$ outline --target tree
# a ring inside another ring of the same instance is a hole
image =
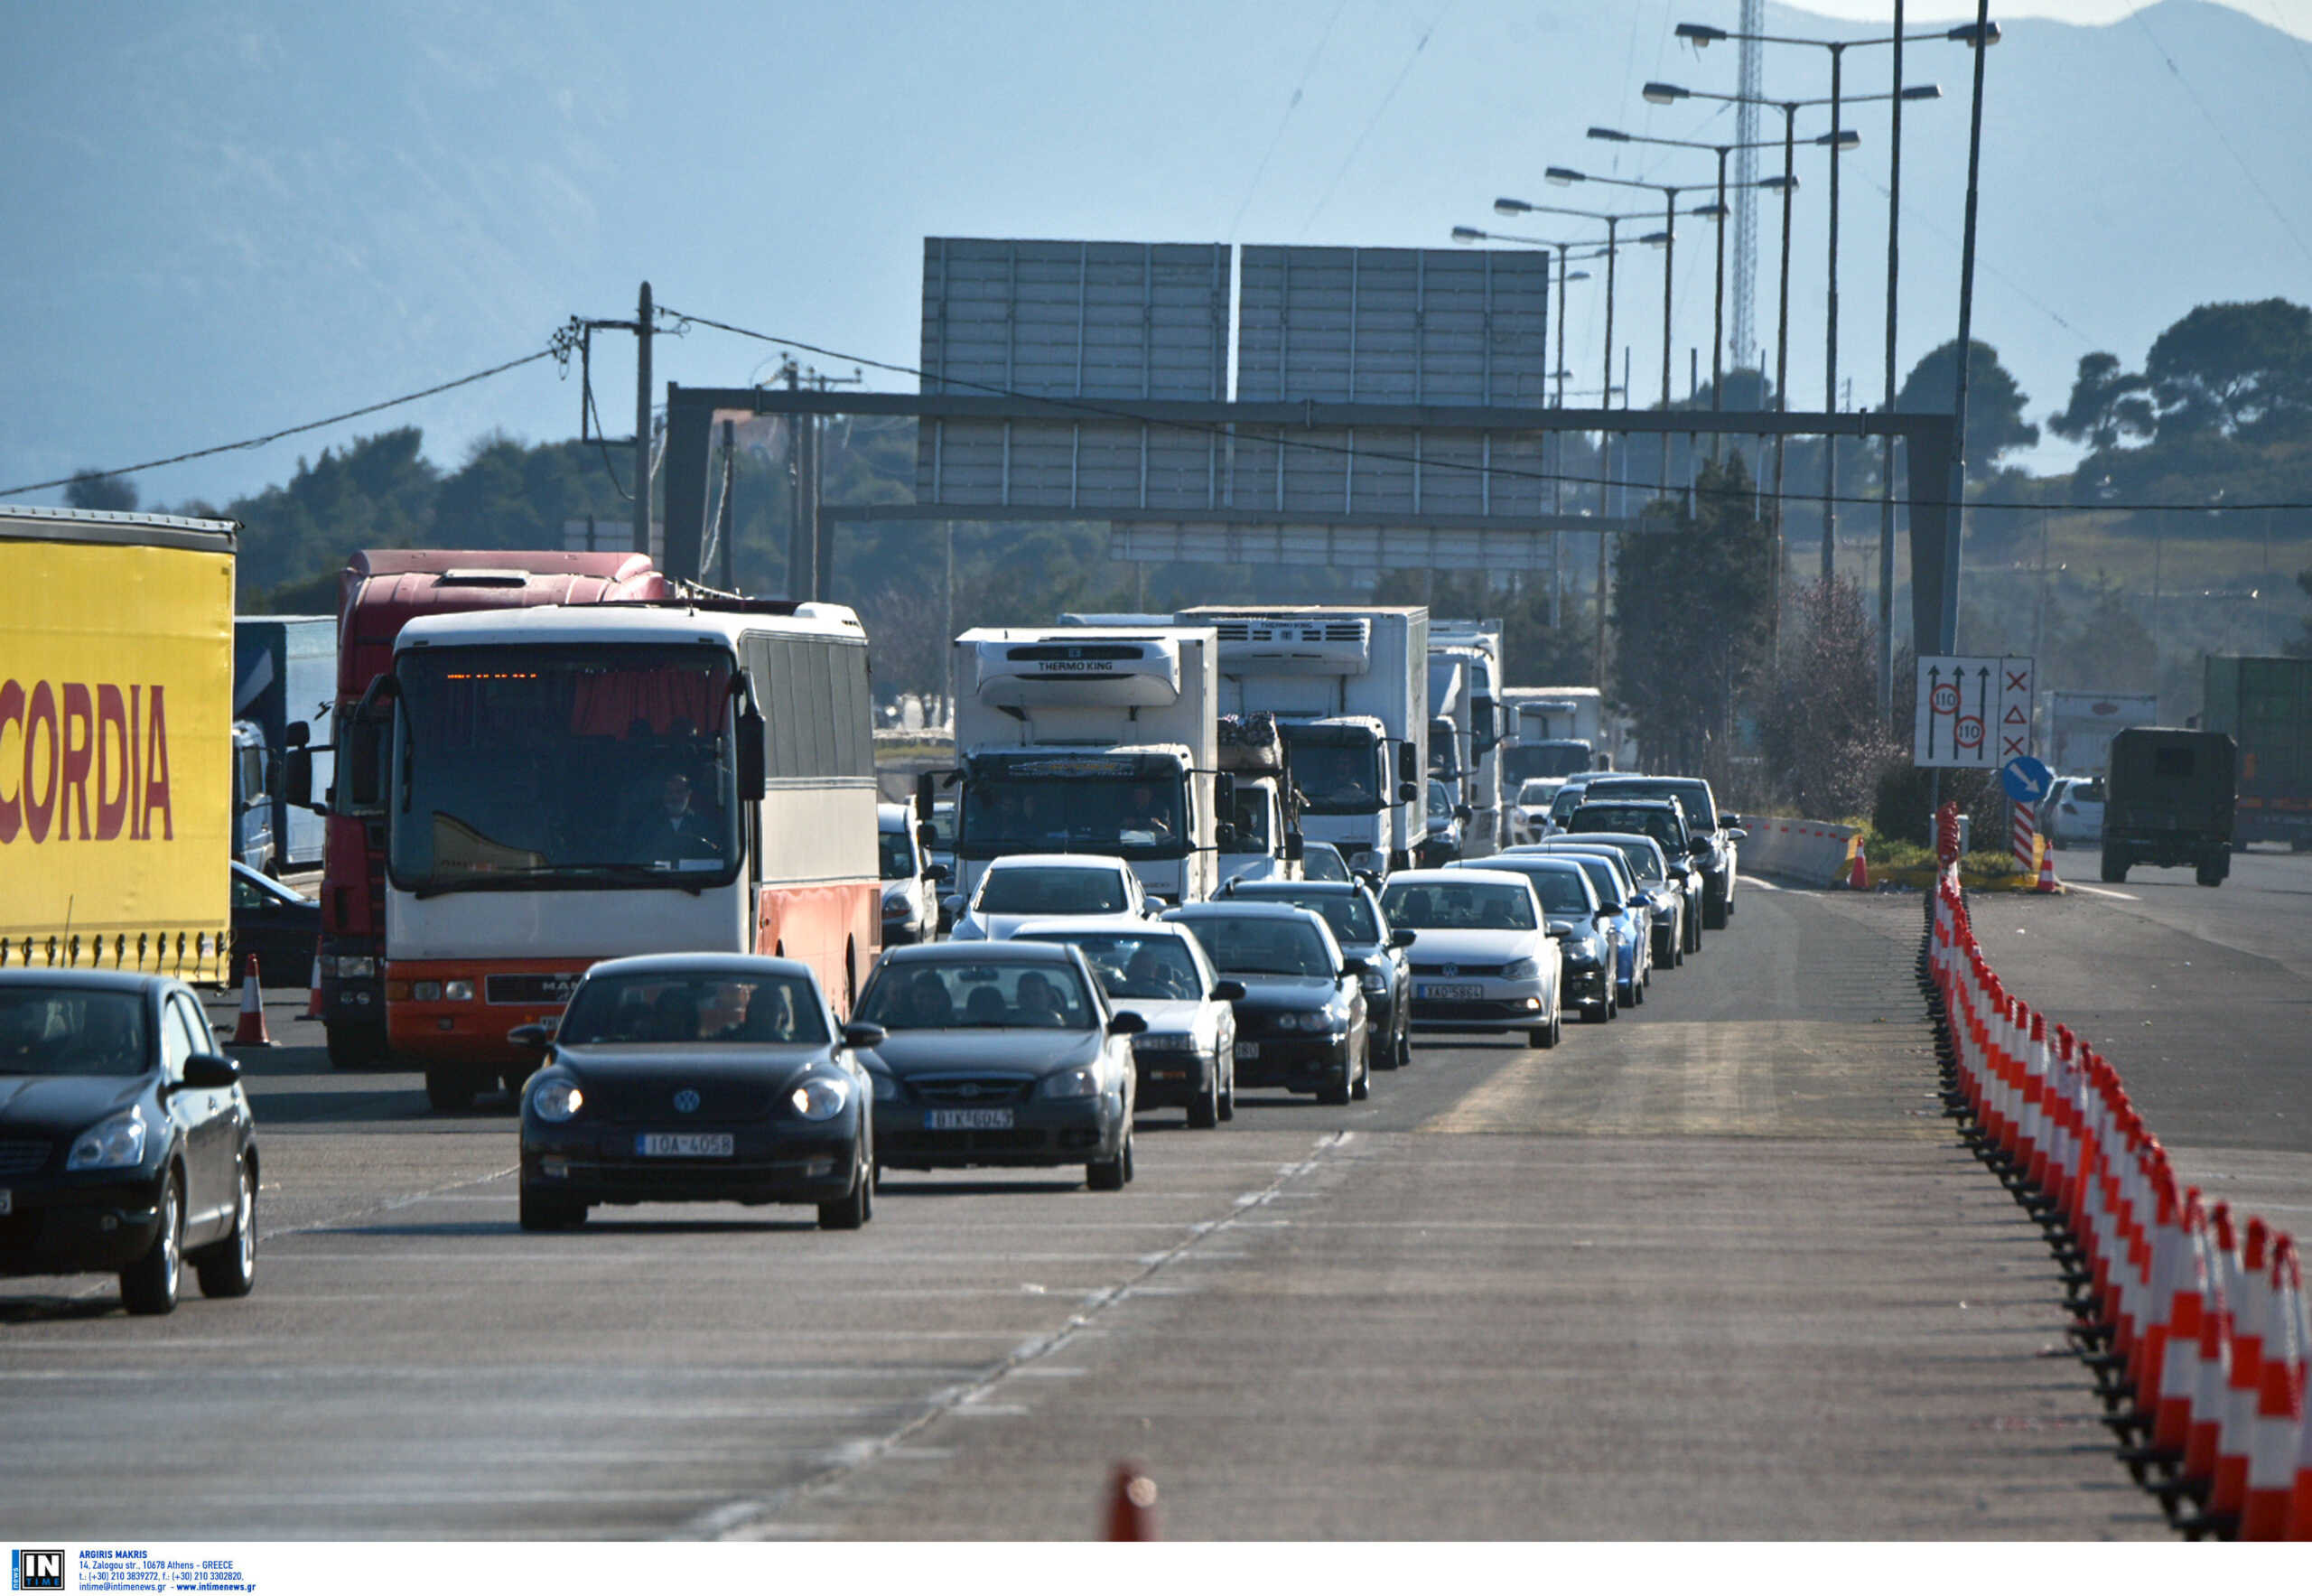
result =
[[[1968,365],[1969,399],[1965,455],[1970,473],[1989,475],[2000,454],[2015,448],[2034,446],[2039,440],[2039,428],[2024,419],[2028,399],[1990,344],[1976,339],[1971,342]],[[1956,341],[1953,339],[1919,360],[1898,392],[1896,407],[1899,412],[1951,414],[1956,403]]]
[[[1882,775],[1900,759],[1901,750],[1877,712],[1875,629],[1866,615],[1864,590],[1850,578],[1810,583],[1796,593],[1794,623],[1785,629],[1780,661],[1757,725],[1767,768],[1781,773],[1801,816],[1834,820],[1863,812],[1874,800]]]
[[[1633,716],[1650,761],[1674,770],[1725,774],[1724,759],[1730,751],[1735,708],[1765,658],[1772,588],[1773,538],[1755,511],[1756,491],[1745,458],[1739,451],[1699,471],[1691,509],[1679,505],[1675,531],[1624,536],[1612,600],[1617,644],[1612,655],[1609,695]]]
[[[139,504],[139,493],[132,481],[125,476],[106,474],[98,468],[91,467],[76,473],[65,489],[66,502],[70,508],[82,510],[124,512],[134,511]]]
[[[2057,435],[2083,444],[2098,453],[2116,448],[2124,436],[2150,437],[2158,425],[2150,397],[2151,383],[2147,375],[2123,372],[2117,355],[2097,351],[2081,358],[2067,408],[2048,417],[2048,427]]]
[[[2223,303],[2199,305],[2161,333],[2147,356],[2146,371],[2159,402],[2161,429],[2185,432],[2213,428],[2234,435],[2282,417],[2302,417],[2312,406],[2312,310],[2278,297],[2252,303]]]

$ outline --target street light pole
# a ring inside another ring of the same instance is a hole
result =
[[[1972,30],[1952,30],[1954,39],[1970,33],[1973,52],[1970,141],[1962,244],[1953,423],[1954,433],[1947,499],[1941,625],[1936,652],[1955,653],[1960,555],[1963,533],[1967,415],[1972,342],[1972,304],[1974,277],[1985,62],[1988,46],[1999,38],[1988,18],[1989,0],[1978,0],[1977,20]]]
[[[1840,199],[1839,143],[1843,45],[1830,45],[1832,70],[1830,173],[1826,351],[1826,415],[1838,410],[1837,378],[1839,314],[1838,263]],[[1826,434],[1820,576],[1826,584],[1832,577],[1837,522],[1837,435]]]
[[[1905,0],[1893,0],[1892,76],[1890,107],[1890,163],[1885,339],[1883,411],[1892,414],[1897,397],[1900,174],[1903,94],[1903,41]],[[1882,442],[1880,522],[1878,556],[1878,626],[1877,675],[1878,705],[1882,724],[1892,727],[1892,658],[1895,521],[1894,490],[1897,438],[1890,431]]]

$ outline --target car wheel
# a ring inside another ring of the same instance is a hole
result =
[[[1369,1051],[1362,1061],[1359,1070],[1352,1083],[1350,1095],[1352,1101],[1362,1101],[1369,1099],[1371,1085],[1371,1067]]]
[[[1134,1149],[1134,1136],[1127,1124],[1122,1153],[1123,1179],[1127,1185],[1136,1178],[1136,1160]]]
[[[872,1165],[863,1163],[856,1169],[851,1191],[842,1199],[818,1205],[819,1227],[834,1230],[856,1230],[862,1228],[872,1216]]]
[[[2100,872],[2102,881],[2109,885],[2125,882],[2129,863],[2125,854],[2107,846],[2102,855]]]
[[[253,1287],[256,1255],[256,1209],[258,1181],[256,1171],[245,1162],[239,1167],[239,1186],[233,1231],[222,1241],[207,1249],[196,1264],[198,1283],[203,1295],[211,1298],[237,1298],[247,1295]]]
[[[1352,1100],[1351,1067],[1346,1060],[1340,1069],[1338,1084],[1328,1083],[1317,1091],[1317,1100],[1321,1106],[1345,1106]]]
[[[1220,1085],[1217,1069],[1207,1085],[1187,1107],[1187,1125],[1193,1129],[1216,1129],[1220,1118]]]
[[[1727,924],[1728,915],[1727,905],[1722,901],[1713,903],[1706,899],[1703,910],[1703,925],[1705,929],[1723,929]]]
[[[1219,1118],[1224,1121],[1233,1120],[1235,1109],[1235,1089],[1233,1062],[1233,1041],[1222,1054],[1226,1060],[1225,1086],[1219,1106]]]
[[[521,1230],[534,1232],[573,1228],[583,1224],[587,1215],[587,1206],[557,1194],[542,1191],[525,1184],[519,1190],[518,1221]]]
[[[2200,886],[2212,888],[2221,887],[2228,873],[2228,859],[2225,854],[2219,854],[2198,863],[2195,873],[2195,880]]]
[[[1123,1152],[1120,1148],[1118,1158],[1108,1161],[1095,1161],[1087,1163],[1086,1181],[1088,1189],[1096,1191],[1117,1191],[1123,1189],[1127,1180]]]
[[[1404,1029],[1400,1030],[1394,1041],[1394,1049],[1396,1068],[1403,1069],[1410,1066],[1412,1062],[1408,1022]]]
[[[437,1112],[458,1112],[471,1107],[476,1092],[472,1079],[462,1072],[451,1069],[430,1069],[425,1072],[425,1086],[429,1105]]]
[[[164,1181],[158,1231],[147,1252],[119,1274],[122,1301],[128,1313],[141,1315],[165,1315],[176,1307],[182,1282],[183,1218],[182,1179],[173,1170]]]

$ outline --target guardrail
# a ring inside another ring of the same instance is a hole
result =
[[[1833,886],[1844,882],[1857,827],[1826,822],[1785,817],[1745,816],[1742,824],[1748,835],[1739,845],[1739,858],[1742,868],[1789,878],[1814,886]]]
[[[2081,1039],[2007,991],[1972,934],[1959,874],[1955,807],[1937,815],[1938,883],[1931,900],[1924,968],[1942,1040],[1946,1103],[1977,1152],[2041,1224],[2065,1272],[2078,1350],[2094,1375],[2124,1461],[2186,1534],[2251,1540],[2312,1540],[2312,1423],[2307,1420],[2307,1386],[2312,1336],[2299,1255],[2293,1238],[2255,1217],[2237,1224],[2227,1203],[2208,1206],[2195,1188],[2181,1188],[2164,1148],[2130,1101],[2117,1068]]]

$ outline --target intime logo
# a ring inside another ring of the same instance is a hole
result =
[[[61,1549],[13,1549],[11,1554],[11,1591],[65,1590],[65,1553]]]
[[[163,686],[0,681],[0,845],[14,843],[21,834],[31,842],[173,839]]]

